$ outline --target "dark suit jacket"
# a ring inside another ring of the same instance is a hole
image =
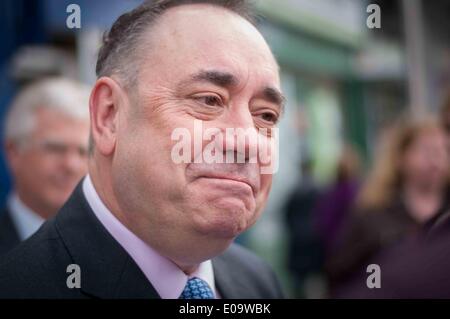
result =
[[[11,219],[9,211],[6,208],[0,215],[0,257],[9,251],[20,243],[20,239],[16,229]]]
[[[113,238],[94,215],[82,192],[81,183],[57,215],[45,223],[38,232],[0,260],[0,298],[161,298],[134,261]],[[283,298],[279,284],[270,268],[252,253],[233,244],[229,249],[212,260],[217,288],[223,298]],[[81,270],[81,288],[68,289],[66,282],[69,275],[66,271],[69,264],[78,264]]]

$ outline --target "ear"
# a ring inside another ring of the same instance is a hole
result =
[[[124,92],[118,83],[111,78],[107,77],[102,77],[96,81],[95,85],[91,93],[90,100],[90,113],[92,137],[94,141],[95,148],[104,156],[108,156],[114,153],[117,140],[118,118],[118,114],[119,108]]]

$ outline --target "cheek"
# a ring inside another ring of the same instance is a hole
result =
[[[19,175],[28,180],[35,183],[41,183],[44,185],[48,183],[48,179],[52,172],[57,169],[52,161],[37,154],[30,154],[22,157],[19,164],[16,169],[17,169]]]
[[[445,157],[442,157],[440,162],[439,165],[440,169],[445,173],[443,174],[448,174],[450,171],[450,158],[447,156],[443,156]]]
[[[404,172],[406,174],[414,174],[415,169],[416,170],[420,170],[423,165],[423,161],[421,160],[421,156],[419,152],[415,151],[411,151],[407,153],[406,153],[402,161],[399,163],[398,168]]]
[[[171,146],[170,136],[165,128],[151,128],[147,127],[135,131],[127,136],[123,141],[118,143],[117,156],[113,163],[113,173],[115,177],[118,193],[127,194],[123,199],[129,202],[133,202],[125,199],[127,196],[135,199],[141,205],[152,205],[155,203],[161,204],[169,198],[176,197],[177,190],[182,188],[181,184],[184,182],[183,174],[184,170],[180,166],[173,163],[170,156]]]

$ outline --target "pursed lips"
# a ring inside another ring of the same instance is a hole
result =
[[[220,174],[214,173],[216,174],[210,174],[198,176],[198,178],[220,179],[244,183],[246,184],[252,189],[253,195],[255,195],[257,191],[256,186],[255,184],[250,181],[251,180],[244,176],[234,175],[224,174]]]

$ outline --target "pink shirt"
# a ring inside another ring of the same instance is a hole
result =
[[[164,299],[178,299],[184,289],[188,279],[192,277],[197,277],[207,282],[217,297],[219,296],[215,287],[214,274],[212,264],[210,260],[201,263],[196,271],[188,277],[178,266],[168,259],[162,256],[123,225],[109,210],[103,203],[95,189],[89,175],[87,175],[83,182],[83,192],[91,208],[101,223],[118,243],[120,244],[136,263],[141,270],[163,300]]]

